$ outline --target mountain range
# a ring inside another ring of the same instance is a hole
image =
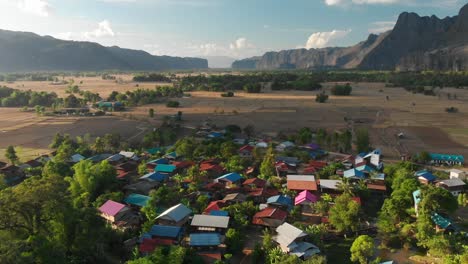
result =
[[[208,68],[208,63],[206,59],[194,58],[187,58],[164,56],[154,56],[144,51],[119,48],[115,46],[111,47],[105,47],[97,43],[59,40],[49,36],[40,36],[34,33],[0,30],[0,72],[20,72],[43,71],[100,71],[107,70],[140,71],[176,70],[187,69],[203,69]]]
[[[440,19],[436,16],[422,17],[415,13],[403,12],[399,17],[393,29],[379,35],[372,34],[364,41],[350,47],[333,47],[317,49],[303,49],[285,50],[277,52],[267,52],[262,56],[244,59],[233,62],[232,67],[236,69],[257,69],[261,70],[276,69],[325,69],[329,68],[342,69],[385,70],[417,71],[426,70],[452,70],[457,71],[468,70],[468,3],[460,11],[457,16]]]

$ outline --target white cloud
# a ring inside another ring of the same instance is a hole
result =
[[[348,6],[353,4],[355,5],[376,4],[374,5],[381,4],[398,4],[410,6],[425,6],[438,7],[442,7],[446,8],[453,7],[460,5],[463,0],[324,0],[324,4],[331,6]]]
[[[51,14],[52,10],[52,8],[48,1],[44,0],[18,0],[17,5],[18,8],[23,12],[36,15],[38,16],[47,17]]]
[[[333,43],[333,41],[344,38],[346,36],[352,31],[350,30],[332,30],[334,31],[324,32],[317,32],[312,34],[308,39],[305,47],[306,49],[317,48],[323,48],[328,46]]]
[[[239,38],[234,42],[230,44],[230,49],[233,50],[239,50],[251,48],[255,48],[255,46],[253,44],[249,43],[247,39],[244,37],[240,37],[242,38]]]
[[[393,29],[396,23],[395,21],[379,21],[371,23],[371,27],[369,28],[369,32],[372,33],[377,34],[385,32]]]
[[[110,23],[108,20],[104,20],[98,24],[98,27],[92,31],[88,32],[84,32],[83,35],[85,39],[90,39],[95,38],[106,37],[111,36],[111,37],[115,36],[115,34],[111,27]]]

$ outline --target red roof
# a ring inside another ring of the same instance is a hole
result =
[[[224,168],[218,164],[215,164],[206,162],[202,162],[200,165],[200,171],[213,171],[217,173],[222,173],[224,172]]]
[[[259,188],[251,189],[248,193],[249,196],[253,196],[255,197],[262,196],[267,198],[273,196],[278,195],[279,193],[279,191],[274,188],[269,188],[263,187],[265,188]]]
[[[353,197],[352,200],[356,202],[360,205],[362,205],[360,197]]]
[[[176,161],[171,164],[177,167],[175,168],[182,169],[188,168],[195,165],[195,163],[191,161]]]
[[[166,239],[158,238],[149,239],[145,238],[139,247],[140,252],[145,253],[150,253],[154,251],[157,245],[158,246],[169,246],[174,244],[174,241],[170,239]]]
[[[214,201],[210,203],[204,211],[203,213],[206,214],[210,214],[211,211],[218,211],[222,209],[223,207],[227,206],[226,201],[220,200],[216,201]]]
[[[312,160],[309,162],[309,166],[311,166],[318,169],[321,169],[327,166],[327,162],[321,161],[316,161]]]
[[[315,181],[306,181],[292,180],[288,180],[287,184],[287,188],[290,190],[301,190],[317,191],[317,182]]]
[[[254,149],[254,147],[249,145],[246,145],[242,147],[239,149],[239,152],[245,151],[252,152]]]
[[[311,166],[312,167],[308,167],[304,169],[303,173],[308,173],[313,174],[317,172],[317,169],[316,168]]]
[[[222,260],[222,256],[220,252],[198,252],[197,254],[201,257],[202,257],[205,263],[214,263],[218,260]]]
[[[257,178],[250,178],[243,182],[243,185],[255,185],[255,186],[260,188],[265,186],[266,182],[267,181]]]
[[[367,183],[367,188],[371,190],[386,191],[386,186],[381,184],[377,184]]]
[[[268,207],[258,212],[254,215],[254,218],[271,218],[281,220],[285,219],[287,217],[288,213],[278,208]]]

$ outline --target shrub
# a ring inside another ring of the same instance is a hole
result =
[[[336,96],[348,96],[351,94],[352,90],[352,88],[350,84],[348,83],[345,85],[336,85],[331,89],[331,93]]]
[[[457,113],[458,112],[458,108],[454,107],[450,107],[445,109],[447,113]]]
[[[234,97],[234,93],[230,91],[229,92],[223,93],[222,92],[221,97]]]
[[[246,91],[248,93],[260,93],[261,91],[261,84],[259,83],[248,83],[250,84],[246,84],[243,88],[245,92]]]
[[[180,106],[180,103],[176,101],[168,101],[166,105],[167,107],[172,108],[176,108]]]
[[[319,103],[324,103],[328,100],[329,96],[328,95],[324,93],[321,93],[317,95],[315,101]]]

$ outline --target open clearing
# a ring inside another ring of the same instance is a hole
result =
[[[336,129],[366,127],[370,129],[372,145],[381,148],[387,156],[398,158],[401,153],[414,153],[424,150],[435,152],[468,155],[468,90],[445,88],[439,91],[440,96],[428,96],[410,93],[401,88],[386,88],[380,83],[359,83],[353,85],[352,96],[344,97],[331,96],[326,104],[315,103],[316,92],[294,91],[275,91],[258,94],[251,94],[236,92],[234,98],[222,98],[218,92],[191,92],[191,97],[173,99],[182,103],[180,108],[167,108],[164,103],[132,108],[122,113],[115,113],[115,117],[89,118],[47,117],[38,117],[33,113],[20,112],[19,109],[0,109],[1,122],[0,127],[0,149],[8,145],[18,145],[24,148],[46,149],[55,132],[62,132],[78,135],[89,133],[99,135],[110,132],[120,132],[124,137],[141,136],[142,132],[136,128],[146,122],[123,120],[118,116],[133,116],[143,120],[148,120],[148,109],[153,108],[157,117],[152,121],[153,125],[158,123],[167,115],[175,115],[179,110],[183,112],[184,127],[196,127],[207,121],[222,127],[229,124],[236,124],[242,127],[253,125],[256,131],[269,134],[294,132],[302,127]],[[123,84],[99,78],[74,78],[80,89],[99,93],[104,97],[115,90],[120,92],[137,89],[136,83],[130,81],[132,76],[118,76],[124,80]],[[64,95],[65,86],[50,85],[46,82],[19,82],[12,84],[5,84],[11,87],[23,89],[55,91],[60,95]],[[139,83],[139,88],[153,88],[161,83]],[[459,113],[451,114],[445,112],[445,108],[454,106],[459,109]],[[447,100],[447,93],[456,94],[458,100]],[[402,139],[397,139],[396,135],[402,131],[406,136]],[[325,84],[325,90],[329,95],[329,90],[333,83]],[[354,120],[346,123],[345,119]],[[83,79],[83,85],[78,84]]]

